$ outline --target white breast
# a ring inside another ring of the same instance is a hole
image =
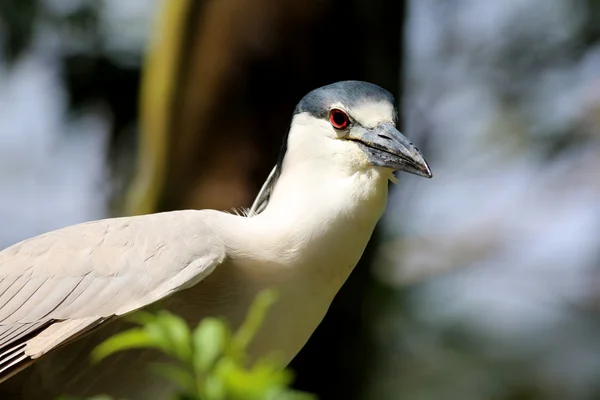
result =
[[[295,168],[293,176],[287,175],[285,182],[307,182],[307,189],[295,184],[293,192],[284,186],[279,186],[266,210],[257,217],[246,219],[241,236],[238,217],[219,214],[218,218],[231,219],[222,226],[231,226],[231,231],[225,233],[225,241],[229,248],[233,264],[231,270],[244,281],[231,277],[222,280],[229,282],[238,282],[240,292],[244,292],[244,298],[228,303],[248,304],[257,289],[271,286],[279,290],[281,298],[271,311],[268,319],[252,348],[255,355],[263,355],[275,352],[281,355],[283,361],[287,363],[298,353],[324,317],[333,299],[359,260],[386,205],[388,172],[370,169],[329,180],[323,179],[328,184],[312,183],[299,175],[312,174],[310,170]],[[229,310],[230,315],[237,310]]]

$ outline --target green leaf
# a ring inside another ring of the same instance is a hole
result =
[[[279,366],[264,360],[259,361],[250,369],[245,369],[232,358],[222,358],[215,369],[215,373],[223,382],[225,386],[228,400],[264,400],[276,398],[275,394],[284,393],[287,385],[291,382],[292,376],[290,372],[282,369]]]
[[[193,333],[194,357],[194,365],[198,374],[208,372],[212,367],[217,359],[222,353],[231,334],[228,328],[224,322],[217,318],[209,317],[202,320]]]
[[[277,300],[278,296],[276,291],[271,289],[264,290],[259,293],[252,304],[245,320],[234,336],[233,341],[234,351],[237,352],[244,353],[247,347],[258,331],[263,322],[267,312],[273,303]]]
[[[96,347],[92,352],[91,355],[92,362],[96,363],[117,352],[130,349],[140,348],[157,347],[155,340],[151,337],[148,334],[144,328],[135,328],[119,333],[109,338]]]
[[[161,347],[163,351],[172,356],[173,356],[186,363],[191,363],[192,359],[191,336],[190,330],[184,319],[169,312],[165,311],[160,311],[154,320],[146,324],[145,328],[149,336],[153,338]]]
[[[202,400],[226,400],[226,389],[223,382],[218,376],[211,374],[206,377],[204,381],[203,394]]]
[[[306,393],[293,391],[288,388],[292,380],[292,373],[272,358],[259,359],[251,368],[246,368],[245,356],[248,347],[263,323],[268,309],[277,299],[276,291],[267,290],[259,293],[252,304],[245,320],[234,336],[224,320],[210,317],[202,320],[192,333],[183,318],[166,311],[161,311],[155,315],[144,311],[133,313],[127,319],[142,326],[119,333],[106,341],[93,350],[92,357],[96,362],[118,351],[137,348],[153,348],[179,360],[172,363],[164,363],[150,365],[152,370],[178,386],[180,390],[172,394],[171,398],[178,400],[313,400],[317,398]]]

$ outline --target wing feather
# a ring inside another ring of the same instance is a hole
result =
[[[2,300],[10,287],[15,284],[18,279],[22,277],[19,275],[13,274],[15,275],[9,276],[0,276],[0,304],[4,304],[6,302]]]
[[[86,332],[110,318],[130,312],[166,297],[178,290],[194,285],[208,275],[225,257],[225,246],[210,228],[211,212],[189,210],[132,217],[108,219],[76,225],[42,235],[19,243],[0,252],[0,372],[0,382],[31,359],[36,358]]]
[[[20,276],[4,291],[0,297],[0,312],[5,313],[4,308],[25,286],[29,281],[27,276]]]
[[[13,324],[15,325],[6,326],[6,329],[0,333],[0,340],[4,343],[8,343],[15,338],[21,337],[23,332],[29,329],[30,324]]]
[[[27,356],[35,359],[40,357],[44,354],[53,349],[66,342],[70,339],[83,333],[104,322],[107,318],[88,317],[87,318],[67,320],[54,323],[27,342],[24,352]]]
[[[44,283],[48,279],[44,277],[36,277],[34,276],[25,282],[25,285],[21,286],[19,290],[10,298],[10,300],[1,307],[2,313],[5,317],[7,319],[21,320],[22,313],[28,309],[27,305],[31,306],[34,305],[31,299]]]

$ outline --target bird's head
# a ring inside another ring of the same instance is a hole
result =
[[[252,207],[252,212],[259,213],[265,208],[272,191],[281,174],[288,168],[306,167],[310,170],[304,177],[319,177],[330,171],[341,172],[350,175],[370,169],[379,169],[384,173],[379,175],[394,180],[393,171],[403,171],[429,178],[432,176],[429,166],[420,152],[396,127],[398,113],[394,98],[389,92],[376,85],[359,81],[342,81],[315,89],[302,98],[295,109],[290,129],[284,140],[277,164],[261,190]]]
[[[362,168],[366,166],[387,168],[396,171],[403,171],[430,178],[432,176],[429,166],[420,152],[396,127],[397,121],[397,110],[394,98],[389,92],[376,85],[359,81],[342,81],[316,89],[307,94],[298,104],[295,110],[289,134],[285,140],[280,160],[288,156],[287,150],[292,147],[299,156],[313,155],[317,157],[352,159],[355,165]],[[305,151],[297,151],[301,147]]]

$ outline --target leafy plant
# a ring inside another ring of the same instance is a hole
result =
[[[161,363],[150,365],[152,371],[177,384],[178,390],[172,398],[178,400],[315,400],[316,396],[290,389],[289,385],[292,380],[292,373],[270,358],[262,358],[248,368],[246,350],[259,329],[269,308],[276,300],[276,292],[267,289],[257,295],[244,322],[235,334],[223,319],[210,317],[202,320],[193,332],[182,318],[166,311],[156,313],[138,312],[128,318],[139,326],[110,337],[92,352],[92,361],[97,362],[115,353],[136,348],[153,348],[163,352],[175,360],[175,363]],[[110,397],[96,397],[88,400],[110,400]]]

